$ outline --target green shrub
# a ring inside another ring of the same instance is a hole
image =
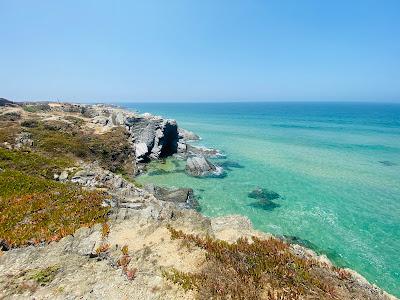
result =
[[[38,153],[28,152],[24,152],[16,150],[8,150],[0,148],[0,168],[5,169],[10,169],[20,171],[26,173],[24,174],[36,175],[51,179],[54,173],[58,173],[66,168],[74,165],[74,161],[66,156],[52,157],[46,156]]]
[[[6,112],[8,113],[0,114],[0,121],[17,121],[21,118],[21,114],[18,112]]]
[[[54,265],[46,268],[40,269],[38,270],[30,276],[30,279],[36,280],[37,284],[44,286],[48,284],[53,281],[56,275],[59,271],[60,267],[56,265]]]
[[[122,170],[124,172],[132,172],[131,166],[133,162],[130,154],[131,150],[125,129],[121,127],[117,127],[110,131],[103,134],[97,134],[90,132],[81,130],[77,127],[72,126],[66,130],[61,126],[66,126],[64,121],[64,125],[53,122],[50,124],[41,124],[37,127],[28,130],[32,135],[37,150],[47,153],[59,155],[71,155],[77,158],[89,161],[98,160],[103,167],[112,171]]]
[[[38,120],[34,119],[29,119],[25,120],[21,122],[21,126],[29,128],[34,128],[39,126],[39,124]]]
[[[52,108],[46,103],[37,103],[35,104],[31,104],[23,105],[23,109],[28,112],[34,113],[48,111]]]

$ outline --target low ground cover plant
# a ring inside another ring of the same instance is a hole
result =
[[[288,244],[274,238],[262,239],[254,237],[250,240],[243,238],[239,239],[234,244],[212,238],[208,236],[204,237],[184,233],[168,226],[172,239],[182,240],[184,244],[198,247],[206,251],[206,262],[200,272],[192,273],[181,272],[175,269],[165,270],[163,274],[168,279],[180,285],[186,290],[196,290],[199,299],[301,299],[305,298],[320,299],[331,299],[335,297],[329,282],[324,280],[315,270],[316,261],[301,258],[291,253]]]

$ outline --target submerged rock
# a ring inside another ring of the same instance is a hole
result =
[[[253,199],[257,199],[259,201],[249,204],[250,208],[251,207],[268,211],[272,210],[280,206],[281,205],[274,202],[272,201],[281,198],[281,196],[277,193],[273,191],[267,189],[261,188],[256,188],[248,194],[248,197]]]
[[[280,207],[280,204],[278,204],[272,201],[266,200],[262,200],[249,204],[249,206],[257,209],[261,209],[263,210],[270,211],[278,207]]]
[[[251,198],[255,199],[271,201],[277,199],[282,197],[277,193],[273,191],[267,189],[261,188],[256,188],[248,194],[248,197]]]
[[[216,175],[220,175],[222,172],[222,168],[216,166],[209,161],[203,156],[194,156],[196,157],[191,157],[187,159],[186,166],[185,170],[189,175],[199,177],[203,176]]]
[[[220,164],[224,169],[225,170],[231,171],[233,169],[239,168],[241,169],[245,167],[237,162],[231,161],[225,161],[221,164]]]
[[[386,161],[380,161],[378,162],[385,166],[396,166],[397,164],[393,162],[385,160]]]

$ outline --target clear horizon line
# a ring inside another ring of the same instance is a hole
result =
[[[61,99],[41,99],[13,100],[4,97],[0,97],[14,102],[54,102],[67,103],[98,104],[104,103],[105,104],[110,104],[115,103],[120,104],[127,103],[150,104],[168,104],[166,103],[175,104],[202,104],[245,103],[357,103],[380,104],[400,104],[400,98],[397,100],[312,100],[295,100],[291,99],[285,100],[213,100],[158,100],[113,100],[94,100]]]

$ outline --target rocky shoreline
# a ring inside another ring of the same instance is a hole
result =
[[[241,237],[267,239],[272,235],[254,230],[249,220],[242,216],[232,216],[209,219],[193,209],[198,205],[191,189],[170,189],[154,186],[141,187],[134,180],[135,176],[146,171],[146,163],[174,155],[186,160],[186,172],[192,176],[211,176],[221,174],[221,168],[212,164],[207,158],[220,154],[217,150],[195,147],[188,142],[200,139],[196,134],[180,128],[175,121],[148,114],[138,114],[114,106],[59,103],[14,103],[1,100],[0,118],[9,123],[15,122],[23,125],[13,138],[1,141],[1,148],[11,151],[34,151],[40,142],[29,130],[30,122],[40,122],[52,130],[68,130],[71,121],[78,123],[82,131],[102,136],[116,129],[123,129],[124,144],[120,153],[110,153],[106,160],[77,159],[77,165],[60,170],[53,174],[54,181],[66,184],[74,184],[88,190],[104,191],[106,195],[103,205],[109,207],[107,228],[100,224],[81,228],[71,235],[67,235],[58,240],[22,247],[10,247],[3,236],[0,257],[0,298],[59,299],[95,299],[99,298],[122,299],[129,297],[135,299],[192,299],[201,297],[194,289],[181,289],[178,281],[174,282],[163,276],[163,270],[172,268],[185,272],[196,272],[206,264],[204,248],[183,247],[181,242],[172,238],[167,228],[171,226],[186,233],[204,236],[233,243]],[[326,299],[396,299],[351,270],[335,268],[327,258],[296,244],[289,244],[290,253],[302,259],[315,262],[312,267],[332,284],[335,296],[326,295]],[[47,269],[45,281],[37,281],[35,275]],[[313,299],[307,293],[301,299]],[[104,158],[102,152],[95,158]],[[124,172],[120,172],[120,166],[124,166]],[[259,299],[275,299],[268,296]],[[117,167],[115,161],[121,162]]]

